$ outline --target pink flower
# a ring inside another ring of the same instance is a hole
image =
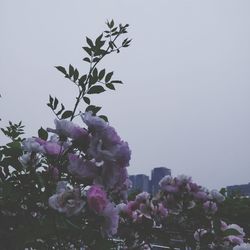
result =
[[[104,210],[103,210],[101,214],[104,218],[104,219],[101,225],[102,234],[106,236],[111,236],[117,233],[119,218],[119,211],[112,203],[108,203]]]
[[[87,195],[87,199],[89,208],[99,214],[104,210],[108,203],[107,196],[106,194],[100,186],[93,185],[88,191]]]
[[[54,155],[54,156],[58,155],[63,152],[64,148],[60,145],[58,143],[47,141],[49,142],[45,142],[43,146],[45,151],[48,155]]]
[[[68,156],[69,160],[68,170],[71,174],[80,179],[84,179],[85,178],[90,179],[94,179],[95,178],[97,174],[98,168],[94,163],[90,161],[84,160],[73,154],[69,154]]]
[[[243,243],[243,239],[239,237],[234,235],[229,235],[231,236],[228,236],[224,239],[227,240],[232,243],[238,245],[242,244]]]
[[[136,201],[138,203],[146,202],[148,199],[149,201],[150,195],[148,192],[142,192],[137,195],[136,196],[135,202]]]

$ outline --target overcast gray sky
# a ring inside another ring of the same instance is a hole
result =
[[[17,121],[22,120],[26,126],[27,136],[34,135],[39,127],[53,126],[53,115],[46,105],[49,94],[57,97],[71,107],[74,103],[75,87],[53,68],[54,64],[66,66],[70,63],[78,67],[83,74],[86,70],[87,64],[82,62],[84,54],[81,48],[85,41],[85,35],[94,38],[104,29],[106,19],[113,19],[118,22],[131,24],[128,35],[133,39],[132,46],[106,60],[103,64],[107,69],[115,71],[115,76],[126,83],[114,92],[110,91],[95,97],[95,104],[104,106],[101,113],[108,115],[110,122],[117,130],[123,139],[127,140],[132,150],[132,159],[129,173],[150,173],[151,167],[164,166],[171,168],[174,175],[183,173],[192,176],[194,180],[210,188],[219,188],[223,186],[250,182],[250,39],[250,0],[220,0],[198,1],[158,0],[153,1],[139,0],[99,0],[86,1],[82,0],[0,0],[0,30],[1,34],[0,47],[0,92],[2,96],[0,100],[2,121],[0,125],[4,126],[8,120]]]

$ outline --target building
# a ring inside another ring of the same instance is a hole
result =
[[[141,192],[143,191],[150,192],[150,181],[148,176],[143,174],[139,174],[137,175],[130,175],[129,178],[132,183],[132,189]]]
[[[148,178],[150,177],[144,174],[132,175],[129,176],[129,178],[132,183],[132,190],[135,190],[140,192],[144,191],[148,192],[152,194],[156,194],[158,192],[159,188],[159,182],[163,177],[167,175],[171,175],[171,170],[165,167],[156,167],[158,168],[154,168],[151,172],[151,180]]]
[[[153,195],[157,193],[159,190],[159,182],[163,177],[167,175],[171,175],[171,170],[165,167],[156,167],[158,168],[154,168],[151,172],[151,192]]]
[[[238,194],[242,196],[250,196],[250,183],[246,184],[238,185],[227,186],[227,193],[229,196],[234,194]]]

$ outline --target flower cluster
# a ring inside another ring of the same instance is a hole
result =
[[[209,190],[195,183],[190,177],[183,175],[176,176],[178,177],[166,176],[159,182],[160,190],[153,198],[149,193],[145,192],[140,193],[126,204],[120,204],[119,208],[121,219],[120,226],[120,230],[127,242],[137,242],[138,245],[157,239],[159,240],[159,235],[165,234],[166,236],[162,243],[171,247],[171,238],[184,242],[187,246],[194,247],[198,249],[223,249],[229,247],[233,247],[242,244],[245,234],[242,228],[235,224],[227,225],[220,217],[219,211],[221,205],[225,199],[224,195],[216,190]],[[148,238],[143,231],[150,232],[151,238]]]
[[[47,171],[51,176],[53,180],[58,180],[56,191],[49,199],[48,203],[50,207],[59,212],[64,214],[68,217],[84,213],[91,217],[91,221],[94,217],[99,218],[96,223],[100,226],[102,234],[110,236],[116,233],[119,219],[118,210],[114,202],[121,201],[126,202],[127,196],[127,190],[130,185],[127,170],[129,163],[131,153],[127,142],[122,141],[116,132],[114,128],[101,118],[94,116],[89,112],[81,115],[83,121],[87,126],[87,128],[82,128],[70,121],[64,120],[55,120],[55,129],[48,128],[47,131],[53,133],[49,140],[34,137],[26,139],[22,144],[22,148],[25,153],[18,159],[25,168],[33,169],[44,166],[44,162],[47,161]]]

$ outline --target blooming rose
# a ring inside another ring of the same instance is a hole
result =
[[[89,208],[99,214],[100,213],[104,210],[108,203],[107,195],[106,194],[100,186],[93,185],[88,191],[87,194],[87,199]]]
[[[62,119],[63,120],[57,120],[53,121],[55,122],[56,129],[47,128],[48,133],[49,132],[52,132],[59,135],[60,136],[72,138],[74,140],[83,139],[88,139],[88,134],[86,130],[73,123],[73,122]]]
[[[103,235],[110,236],[111,236],[117,233],[119,218],[119,211],[112,203],[108,203],[104,210],[102,211],[101,215],[102,215],[104,219],[101,225],[101,230]]]

